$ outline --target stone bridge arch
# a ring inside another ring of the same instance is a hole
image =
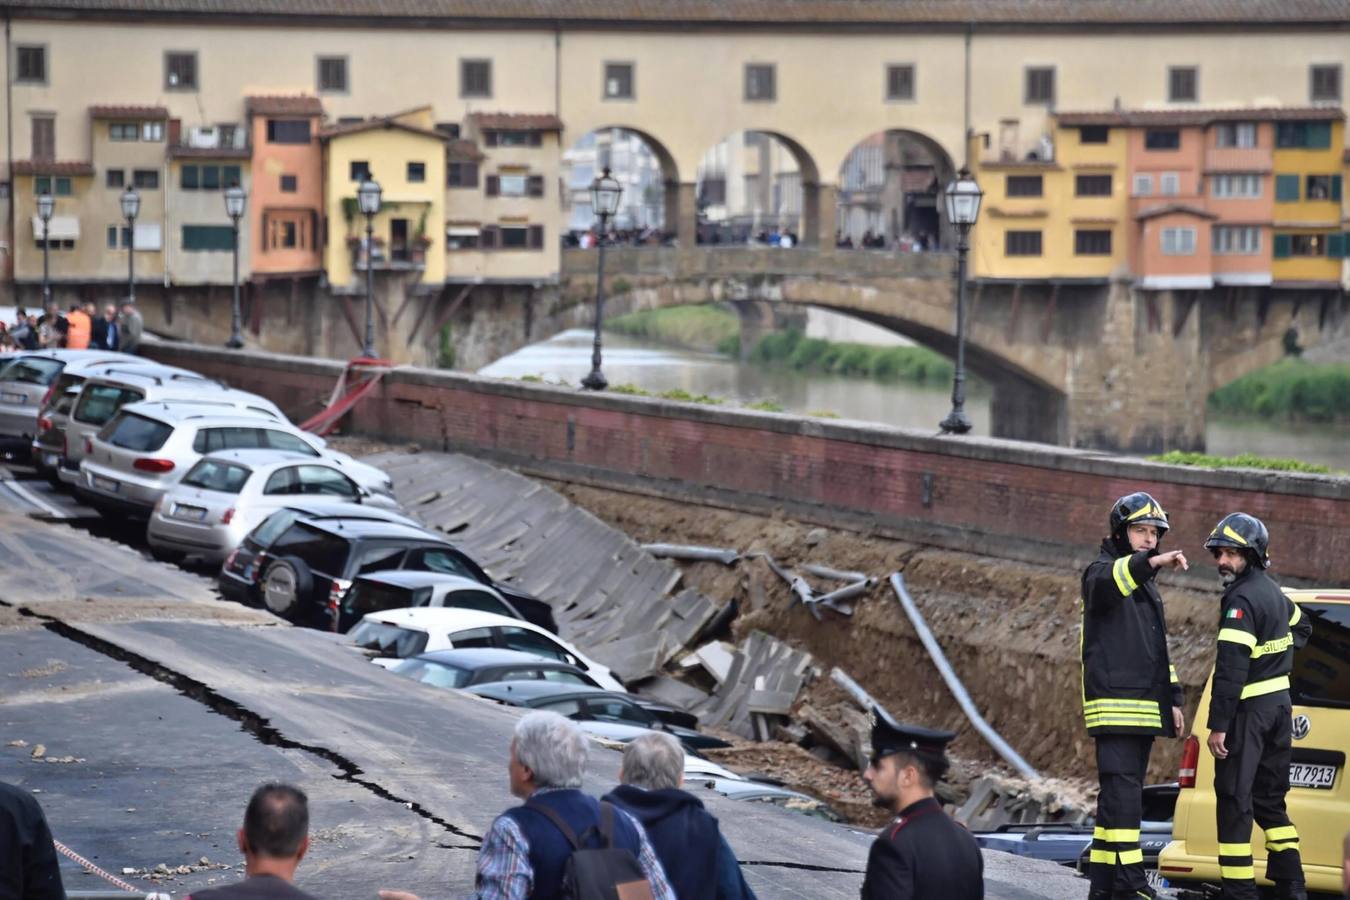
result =
[[[664,142],[647,130],[616,122],[581,132],[569,133],[563,143],[568,148],[564,152],[564,178],[568,176],[571,167],[569,161],[585,155],[581,147],[587,137],[596,136],[597,141],[602,134],[615,134],[635,136],[650,150],[659,167],[662,199],[663,230],[675,232],[681,213],[681,183],[679,166],[674,155]],[[587,162],[597,176],[604,166],[597,149],[596,158]],[[567,180],[565,189],[573,196],[588,189]]]

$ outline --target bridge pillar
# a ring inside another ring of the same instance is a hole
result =
[[[665,183],[665,221],[667,230],[673,231],[681,248],[694,248],[697,242],[697,187],[696,183],[670,181]]]
[[[807,312],[805,308],[764,301],[740,300],[733,302],[740,321],[740,337],[739,354],[742,361],[748,360],[754,348],[762,338],[774,332],[794,329],[804,332],[807,324]]]
[[[803,189],[803,205],[801,241],[803,245],[832,249],[835,243],[837,190],[837,186],[825,184],[804,184]]]

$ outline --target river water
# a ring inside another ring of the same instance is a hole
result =
[[[748,403],[766,400],[780,404],[785,411],[800,413],[832,413],[842,418],[936,431],[937,425],[950,409],[950,385],[918,385],[902,382],[881,384],[870,380],[801,373],[783,368],[766,368],[720,355],[673,348],[643,339],[607,333],[604,337],[604,372],[611,385],[631,384],[654,393],[677,389]],[[1350,435],[1344,427],[1258,423],[1211,419],[1206,432],[1208,453],[1225,456],[1248,452],[1267,457],[1291,457],[1350,471]],[[577,384],[590,370],[592,331],[572,330],[503,358],[480,370],[481,375],[505,378],[536,376],[558,383]],[[968,391],[966,408],[977,434],[989,433],[989,393],[978,381]]]

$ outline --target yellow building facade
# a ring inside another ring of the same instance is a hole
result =
[[[1347,251],[1343,222],[1344,186],[1344,121],[1323,123],[1283,122],[1277,124],[1273,163],[1275,187],[1272,275],[1276,283],[1299,284],[1332,287],[1340,283]]]

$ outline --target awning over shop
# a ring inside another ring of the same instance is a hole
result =
[[[80,234],[79,219],[74,216],[53,216],[50,220],[47,227],[47,235],[50,240],[78,240]],[[33,235],[35,240],[41,240],[43,236],[43,222],[39,216],[32,216]]]

